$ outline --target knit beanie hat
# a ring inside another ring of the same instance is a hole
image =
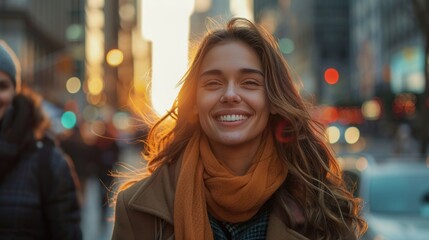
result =
[[[19,91],[21,84],[21,70],[19,61],[17,57],[13,51],[7,44],[7,43],[1,40],[0,41],[0,70],[10,76],[17,92]]]

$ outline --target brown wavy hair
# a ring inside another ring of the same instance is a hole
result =
[[[133,176],[127,175],[127,182],[119,189],[124,189],[151,173],[161,166],[176,161],[184,150],[195,130],[200,128],[197,116],[192,110],[196,100],[196,89],[199,71],[203,60],[209,50],[221,43],[229,41],[240,41],[250,46],[257,54],[261,61],[266,79],[266,90],[269,101],[276,114],[270,116],[268,127],[278,136],[287,135],[287,141],[276,141],[276,147],[281,158],[289,167],[287,179],[275,195],[274,199],[282,208],[284,218],[293,229],[298,225],[290,208],[286,202],[291,198],[301,205],[305,221],[304,225],[300,226],[301,232],[311,239],[343,239],[351,234],[357,237],[363,234],[367,227],[365,222],[359,215],[361,208],[361,200],[355,197],[348,191],[342,178],[341,170],[325,138],[323,126],[312,118],[310,114],[310,105],[305,102],[298,92],[296,84],[273,36],[260,27],[245,19],[239,18],[233,18],[226,25],[224,29],[209,31],[200,43],[190,66],[181,81],[181,89],[170,111],[150,126],[150,130],[145,143],[144,157],[147,162],[147,171],[137,171]],[[279,134],[279,123],[282,127]]]

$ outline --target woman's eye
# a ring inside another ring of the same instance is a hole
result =
[[[260,86],[260,83],[258,81],[252,80],[247,80],[243,82],[245,84],[243,85],[254,86]]]
[[[254,85],[258,85],[258,83],[253,81],[246,81],[245,84]]]
[[[216,80],[212,80],[210,81],[206,81],[203,85],[203,86],[208,87],[213,87],[221,85],[222,84],[218,81]]]

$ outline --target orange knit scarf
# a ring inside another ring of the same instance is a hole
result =
[[[287,174],[287,168],[278,157],[271,135],[264,137],[251,166],[247,173],[242,176],[236,176],[217,159],[211,150],[206,135],[196,132],[190,141],[184,153],[183,160],[177,183],[174,206],[174,224],[175,238],[179,240],[187,240],[214,239],[208,217],[208,210],[216,219],[232,223],[242,222],[250,219],[283,183]]]

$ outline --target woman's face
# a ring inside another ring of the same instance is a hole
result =
[[[3,72],[0,71],[0,119],[2,119],[4,115],[7,108],[12,104],[12,100],[15,94],[14,86],[12,80],[8,75]]]
[[[265,84],[266,80],[262,69],[262,65],[256,52],[243,42],[237,41],[229,41],[217,45],[210,50],[204,58],[200,69],[197,89],[196,108],[198,112],[201,127],[208,137],[212,147],[220,146],[239,146],[256,148],[260,142],[260,138],[267,124],[270,112],[268,100],[266,95]]]

